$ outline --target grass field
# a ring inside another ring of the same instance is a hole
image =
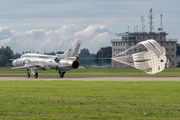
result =
[[[0,119],[12,119],[16,120],[21,119],[63,119],[83,119],[81,120],[90,119],[129,119],[159,119],[180,119],[180,93],[179,95],[180,87],[180,82],[145,81],[135,82],[99,81],[0,81]]]
[[[180,87],[180,82],[176,81],[169,81],[165,82],[161,81],[135,81],[137,82],[129,81],[128,82],[122,81],[69,81],[68,78],[64,81],[0,81],[0,120],[9,119],[16,119],[14,120],[23,119],[41,119],[45,120],[52,119],[83,119],[81,120],[90,119],[119,119],[143,119],[147,120],[156,119],[175,119],[180,120],[180,93],[179,95]],[[85,69],[79,69],[68,71],[65,75],[66,77],[81,77],[104,76],[173,76],[180,76],[180,68],[170,68],[166,69],[162,72],[154,75],[149,75],[139,70],[133,69],[132,68],[126,69],[100,68],[87,68]],[[26,71],[18,69],[16,70],[12,70],[9,68],[0,68],[0,76],[26,76]],[[58,73],[54,70],[50,70],[46,71],[38,71],[40,77],[58,77]]]
[[[84,69],[76,69],[68,71],[67,72],[65,75],[65,77],[82,77],[103,76],[165,76],[169,77],[176,76],[180,76],[180,68],[167,68],[163,71],[159,73],[153,75],[149,75],[142,71],[132,68],[121,69],[115,68],[88,68]],[[25,77],[26,75],[26,70],[16,69],[12,70],[11,68],[0,68],[0,76],[21,76]],[[39,77],[59,77],[59,75],[57,71],[55,70],[44,70],[42,71],[38,71]]]

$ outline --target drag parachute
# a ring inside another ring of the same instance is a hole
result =
[[[160,46],[158,42],[152,39],[148,40],[140,42],[132,47],[118,54],[111,58],[114,60],[136,68],[137,69],[139,69],[147,73],[148,74],[154,74],[162,71],[163,70],[164,70],[167,59],[166,58],[166,53],[165,48]]]

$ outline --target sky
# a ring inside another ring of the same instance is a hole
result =
[[[140,20],[141,15],[144,16],[145,21],[144,22],[146,32],[149,32],[150,25],[148,24],[149,20],[148,17],[150,9],[152,8],[154,18],[153,21],[154,28],[154,32],[158,32],[158,28],[160,27],[160,15],[163,14],[163,30],[168,33],[167,39],[177,39],[180,44],[180,6],[179,8],[180,0],[153,0],[149,1],[145,0],[125,0],[127,1],[119,0],[0,0],[0,47],[5,46],[10,46],[12,50],[16,53],[21,53],[24,51],[31,51],[43,53],[45,52],[51,52],[64,51],[76,40],[80,40],[82,41],[80,49],[85,48],[89,49],[90,53],[95,53],[102,47],[111,46],[111,39],[116,39],[120,38],[114,34],[119,33],[127,32],[129,27],[129,32],[134,32],[134,27],[138,26],[137,31],[142,32],[142,23]]]

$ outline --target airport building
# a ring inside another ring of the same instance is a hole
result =
[[[158,32],[153,32],[153,23],[152,21],[153,17],[152,13],[152,9],[151,8],[149,17],[150,21],[150,32],[148,33],[143,30],[143,19],[144,19],[141,15],[142,27],[142,32],[130,32],[120,33],[116,33],[116,35],[121,37],[121,39],[111,39],[112,47],[112,57],[113,57],[118,54],[124,51],[125,51],[135,45],[139,42],[150,39],[153,39],[157,41],[160,45],[166,49],[167,62],[166,67],[176,67],[177,65],[177,60],[178,58],[176,56],[176,41],[177,43],[178,39],[166,39],[166,35],[168,35],[168,33],[163,31],[162,24],[162,15],[160,16],[161,20],[161,28],[157,29],[160,31]],[[111,65],[113,67],[131,67],[126,65],[112,60]],[[133,49],[132,53],[135,52],[139,51],[140,52],[142,51],[140,47],[139,49]]]

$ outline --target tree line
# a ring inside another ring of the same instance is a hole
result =
[[[112,48],[113,47],[108,46],[109,47],[103,47],[98,50],[96,54],[92,53],[90,53],[88,49],[84,48],[80,50],[80,54],[79,55],[80,59],[79,61],[80,65],[95,65],[100,66],[109,65],[107,66],[111,65]]]

